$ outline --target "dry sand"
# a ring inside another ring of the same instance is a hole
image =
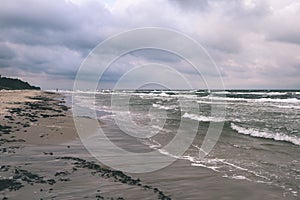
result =
[[[41,91],[30,90],[18,91],[2,91],[0,93],[0,113],[1,125],[13,127],[11,133],[7,135],[3,134],[3,138],[12,137],[18,139],[24,139],[29,144],[57,144],[78,139],[74,125],[74,122],[70,111],[68,111],[63,107],[61,99],[53,99],[60,97],[56,94],[43,92]],[[16,108],[21,110],[16,110],[16,112],[12,113],[11,109],[16,109]]]
[[[29,97],[36,96],[41,93],[41,91],[31,90],[22,90],[24,91],[18,90],[0,90],[0,116],[2,116],[8,112],[8,109],[13,108],[15,108],[21,106],[20,103],[25,102],[31,102],[36,100],[29,99]]]

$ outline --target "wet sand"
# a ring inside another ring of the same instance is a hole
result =
[[[125,173],[108,168],[96,162],[89,155],[82,145],[76,132],[72,114],[64,104],[63,96],[54,93],[35,91],[0,91],[1,98],[0,149],[1,154],[0,167],[0,199],[141,199],[145,198],[152,199],[170,199],[158,188],[145,184],[139,178],[135,179]],[[87,126],[90,119],[83,118]],[[85,134],[88,138],[89,133]]]
[[[0,199],[294,199],[290,197],[284,197],[280,189],[266,185],[243,180],[225,179],[219,174],[204,168],[192,166],[188,161],[178,160],[168,167],[151,173],[137,174],[129,174],[111,169],[96,161],[85,149],[81,143],[75,129],[71,111],[64,104],[64,97],[57,94],[39,91],[0,91],[0,150],[1,154],[0,165]],[[120,146],[130,144],[130,142],[114,138],[115,135],[120,135],[120,130],[112,124],[102,123],[102,127],[111,139]],[[86,123],[89,123],[89,119],[85,117]],[[90,130],[86,136],[90,135]]]

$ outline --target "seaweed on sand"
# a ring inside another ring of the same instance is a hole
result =
[[[56,159],[60,159],[76,161],[74,164],[77,168],[84,168],[89,169],[94,171],[90,172],[94,175],[97,174],[102,177],[107,179],[111,178],[118,182],[120,182],[124,184],[133,185],[140,187],[146,190],[152,190],[153,192],[158,194],[158,199],[165,200],[171,200],[171,197],[166,195],[160,190],[159,189],[152,186],[142,184],[140,179],[135,179],[125,174],[121,171],[112,170],[108,168],[103,167],[93,162],[84,160],[84,159],[73,157],[60,157]]]

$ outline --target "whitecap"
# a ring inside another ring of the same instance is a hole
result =
[[[198,121],[207,122],[222,122],[226,120],[223,118],[212,117],[210,116],[205,116],[193,114],[185,113],[186,114],[182,115],[182,117],[187,118]]]
[[[239,133],[246,135],[250,135],[250,136],[262,138],[271,139],[278,141],[284,141],[292,143],[300,146],[300,139],[295,136],[291,136],[281,133],[275,133],[260,131],[257,130],[252,128],[245,128],[237,125],[233,123],[231,123],[231,128]]]
[[[154,103],[152,106],[156,108],[167,110],[177,109],[176,108],[178,107],[175,105],[168,106],[157,104]]]

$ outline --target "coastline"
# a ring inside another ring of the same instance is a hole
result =
[[[178,160],[168,167],[151,173],[139,174],[128,174],[105,167],[94,160],[83,147],[76,133],[72,113],[64,104],[64,98],[61,94],[39,91],[0,91],[1,109],[1,127],[0,136],[1,140],[0,183],[0,199],[104,199],[295,199],[282,196],[282,191],[277,188],[244,180],[226,179],[217,173],[205,168],[192,166],[188,161]],[[107,124],[103,127],[113,136],[115,130],[112,124]]]
[[[142,183],[140,179],[135,179],[127,175],[120,171],[116,171],[95,162],[88,154],[81,143],[75,129],[72,113],[64,104],[64,97],[60,94],[41,91],[0,91],[1,108],[0,151],[2,155],[0,162],[0,199],[120,199],[140,199],[145,197],[149,199],[170,199],[165,193],[158,188]],[[85,118],[88,124],[89,119]]]

